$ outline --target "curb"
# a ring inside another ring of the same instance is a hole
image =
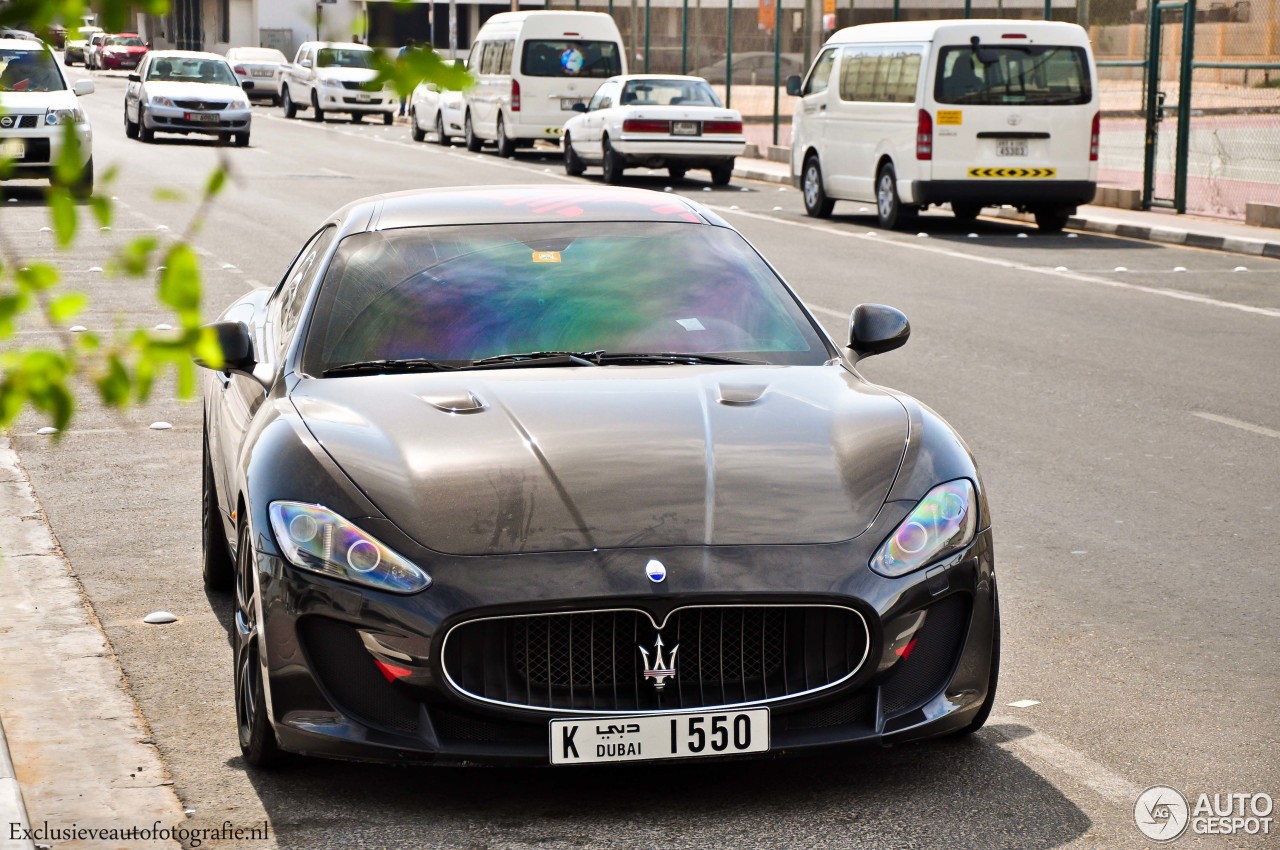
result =
[[[30,825],[22,793],[15,774],[4,733],[2,721],[0,724],[0,850],[34,850],[34,843],[28,839],[11,837],[15,831],[30,830]]]
[[[1247,255],[1280,259],[1280,241],[1214,235],[1176,228],[1142,225],[1076,215],[1068,219],[1067,228],[1105,235]],[[773,171],[746,166],[736,166],[733,172],[733,177],[788,186],[793,185],[790,178]],[[1031,215],[1011,209],[1000,209],[983,216],[1033,224],[1034,219]]]

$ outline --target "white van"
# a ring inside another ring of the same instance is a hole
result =
[[[1092,201],[1096,188],[1100,110],[1094,61],[1086,32],[1075,24],[1013,20],[947,20],[872,24],[841,29],[826,42],[805,78],[788,78],[787,93],[800,97],[793,123],[791,170],[810,216],[828,217],[836,200],[875,201],[882,226],[900,227],[922,208],[948,203],[958,219],[973,219],[985,206],[1008,205],[1033,213],[1041,230],[1060,231],[1077,206]]]
[[[468,150],[479,151],[484,141],[496,141],[498,155],[509,158],[517,146],[539,139],[558,139],[568,118],[574,116],[574,104],[586,104],[604,79],[626,73],[625,49],[618,29],[611,16],[603,13],[568,11],[528,11],[496,14],[480,30],[468,56],[468,67],[477,82],[464,96],[464,134]]]

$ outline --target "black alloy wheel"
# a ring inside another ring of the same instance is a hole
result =
[[[236,593],[234,619],[235,636],[234,667],[234,690],[239,742],[245,762],[255,767],[270,767],[281,762],[282,756],[267,714],[264,690],[258,616],[258,592],[252,539],[247,522],[242,522],[238,535],[235,584]]]
[[[202,570],[204,585],[210,591],[226,591],[232,589],[235,577],[235,566],[222,530],[207,435],[203,439],[202,492]]]

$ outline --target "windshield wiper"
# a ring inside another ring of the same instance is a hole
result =
[[[383,359],[351,362],[325,369],[322,374],[326,377],[332,376],[403,371],[456,371],[458,367],[424,358],[403,358],[401,359]]]
[[[540,351],[503,354],[474,360],[470,365],[461,368],[511,365],[512,366],[532,365],[545,366],[600,366],[599,358],[606,352],[599,350],[578,352],[568,351]]]
[[[766,361],[738,358],[714,354],[669,352],[631,353],[607,353],[601,352],[598,361],[602,364],[648,364],[652,363],[692,365],[705,364],[753,365],[767,365]]]

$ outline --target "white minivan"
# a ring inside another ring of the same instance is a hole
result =
[[[871,24],[841,29],[827,41],[804,79],[794,75],[787,82],[788,93],[799,97],[793,124],[791,171],[810,216],[827,217],[836,200],[875,201],[881,225],[897,228],[926,206],[948,204],[958,219],[973,219],[986,206],[1010,205],[1033,214],[1041,230],[1060,231],[1077,206],[1092,201],[1096,188],[1100,110],[1094,61],[1086,32],[1076,24],[1013,20],[944,20]]]
[[[482,26],[470,51],[467,64],[476,82],[464,95],[463,131],[468,150],[479,151],[484,141],[495,141],[499,156],[511,157],[516,147],[540,139],[558,139],[576,104],[586,104],[603,80],[626,73],[625,49],[613,17],[603,13],[568,11],[526,11],[495,14]]]

